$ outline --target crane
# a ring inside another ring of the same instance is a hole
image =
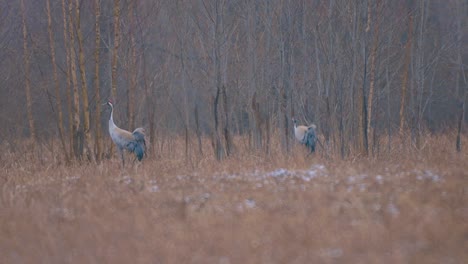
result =
[[[114,108],[112,103],[109,99],[109,101],[103,105],[110,105],[111,111],[109,122],[109,133],[113,142],[117,145],[117,148],[121,158],[123,166],[125,166],[124,153],[124,149],[132,153],[135,153],[137,160],[141,161],[146,152],[146,143],[145,130],[141,127],[137,128],[132,132],[127,131],[116,126],[113,119],[113,112]]]
[[[292,117],[292,120],[294,124],[294,131],[295,137],[300,143],[304,145],[309,149],[311,153],[315,152],[316,143],[317,139],[316,133],[315,131],[316,127],[315,123],[309,126],[299,125],[296,119]]]

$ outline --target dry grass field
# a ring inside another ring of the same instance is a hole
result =
[[[323,156],[320,147],[317,154],[307,157],[301,146],[295,146],[289,155],[274,149],[269,156],[246,150],[240,138],[236,144],[238,148],[233,156],[221,162],[214,161],[207,142],[204,156],[192,154],[188,161],[177,145],[163,150],[167,154],[150,157],[141,164],[121,168],[117,156],[98,165],[82,164],[58,165],[50,151],[45,148],[34,153],[18,150],[1,154],[0,199],[0,263],[291,263],[468,263],[468,153],[466,145],[462,153],[455,153],[453,136],[425,137],[422,150],[417,150],[408,144],[393,144],[391,153],[384,153],[373,159],[354,156],[342,161],[337,155]]]

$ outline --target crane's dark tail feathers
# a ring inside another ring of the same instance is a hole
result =
[[[310,148],[310,152],[312,153],[315,152],[316,145],[317,139],[315,131],[315,126],[310,126],[308,129],[304,139],[305,142],[304,143],[309,150]]]
[[[133,151],[138,159],[140,161],[141,161],[146,151],[146,143],[145,132],[144,128],[137,128],[132,133],[135,139],[135,145]]]
[[[134,150],[134,152],[138,160],[141,161],[143,157],[145,152],[143,146],[140,144],[136,144]]]

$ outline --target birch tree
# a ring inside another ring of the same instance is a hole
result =
[[[53,75],[55,90],[56,103],[57,121],[57,125],[59,133],[59,138],[62,146],[65,159],[68,164],[69,158],[65,142],[65,133],[63,123],[63,117],[61,97],[60,90],[60,85],[58,77],[56,60],[55,51],[55,46],[54,35],[52,27],[52,19],[50,7],[50,0],[46,0],[46,8],[48,25],[49,47],[50,47],[51,61],[53,69]]]
[[[102,140],[101,121],[101,109],[100,86],[100,56],[101,34],[100,29],[101,7],[101,0],[94,0],[95,14],[95,43],[94,60],[95,64],[94,81],[95,96],[96,100],[95,121],[95,133],[96,161],[99,163],[102,158],[103,144]]]
[[[112,51],[112,81],[111,79],[112,85],[111,95],[114,101],[117,99],[117,75],[118,57],[118,53],[120,41],[120,0],[114,0],[113,14],[114,36],[114,45]]]
[[[25,9],[24,0],[20,0],[22,20],[23,45],[23,59],[25,80],[24,87],[25,87],[26,101],[27,118],[29,126],[29,136],[33,147],[36,142],[36,130],[34,121],[33,116],[31,91],[30,76],[31,76],[30,71],[30,52],[28,46],[28,30],[26,20],[26,13]]]
[[[74,5],[72,0],[68,4],[68,28],[69,38],[70,64],[71,79],[72,83],[73,109],[73,125],[72,129],[73,133],[73,140],[74,148],[73,146],[74,153],[76,158],[81,158],[83,151],[83,136],[82,131],[80,131],[81,120],[80,115],[80,105],[78,81],[76,73],[76,54],[74,44],[75,46],[75,35],[74,28],[73,11]]]
[[[405,129],[405,111],[406,103],[407,91],[409,76],[409,67],[411,60],[411,56],[413,37],[413,15],[411,9],[411,7],[408,3],[407,7],[408,13],[408,19],[407,38],[405,46],[404,64],[403,69],[403,73],[401,91],[400,103],[399,120],[399,128],[400,126],[399,132],[402,137]]]
[[[369,145],[374,147],[374,141],[372,140],[374,131],[372,128],[372,110],[374,102],[375,83],[376,69],[376,61],[377,53],[379,45],[379,38],[380,24],[381,10],[382,0],[378,0],[375,9],[375,20],[374,25],[372,45],[370,57],[370,69],[369,92],[367,110],[367,129],[366,127],[367,133],[368,141],[370,141]],[[369,7],[369,19],[371,16],[372,11]]]

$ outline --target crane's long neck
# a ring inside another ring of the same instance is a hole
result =
[[[116,127],[116,126],[113,119],[113,109],[114,111],[113,105],[110,105],[111,109],[111,112],[109,122],[109,128],[113,128]]]

